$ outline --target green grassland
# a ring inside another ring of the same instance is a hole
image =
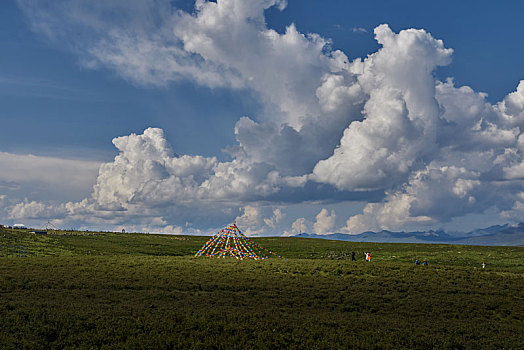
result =
[[[180,348],[255,349],[288,348],[304,349],[317,348],[493,348],[524,349],[524,247],[487,247],[442,245],[359,243],[293,238],[254,238],[256,242],[286,257],[259,261],[192,257],[209,237],[69,232],[60,231],[47,235],[34,235],[21,230],[0,230],[0,245],[23,245],[26,249],[26,257],[0,256],[0,348]],[[429,266],[414,266],[414,258],[429,261]],[[373,251],[372,263],[363,260],[364,251]],[[350,256],[354,250],[359,261],[352,262]]]

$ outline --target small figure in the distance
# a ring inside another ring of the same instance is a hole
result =
[[[368,253],[365,253],[367,263],[368,262],[372,261],[371,260],[371,252],[367,252]]]
[[[484,269],[486,265],[485,262],[482,262],[482,268]]]
[[[414,265],[419,265],[419,262],[417,258],[414,263],[416,264]]]
[[[356,261],[355,252],[352,252],[351,255],[351,259],[352,261]]]
[[[423,261],[422,265],[427,266],[428,265],[427,261]]]

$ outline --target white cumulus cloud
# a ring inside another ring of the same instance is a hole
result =
[[[335,211],[333,209],[330,214],[326,208],[322,208],[320,212],[317,214],[315,223],[313,225],[313,229],[316,234],[326,234],[331,233],[335,225],[336,217]]]
[[[314,33],[301,33],[294,24],[288,25],[282,34],[267,26],[263,12],[270,7],[285,8],[287,2],[275,0],[224,0],[216,2],[197,0],[193,12],[178,11],[169,1],[127,1],[95,2],[80,0],[41,3],[19,0],[34,29],[58,45],[65,45],[79,55],[81,63],[90,68],[106,67],[139,86],[164,86],[182,79],[204,86],[249,90],[257,96],[265,109],[257,116],[240,116],[233,131],[238,142],[227,149],[232,160],[220,162],[217,158],[194,155],[177,155],[167,142],[162,129],[149,127],[143,133],[117,137],[112,141],[119,153],[113,161],[100,165],[91,195],[85,198],[56,203],[28,198],[6,207],[12,218],[37,217],[53,215],[119,226],[125,220],[132,220],[137,227],[178,231],[187,221],[204,227],[234,219],[252,228],[250,234],[281,231],[302,232],[312,225],[316,233],[328,233],[334,230],[336,215],[323,207],[314,221],[302,217],[282,228],[287,216],[280,208],[287,202],[313,201],[320,192],[332,194],[331,200],[369,200],[362,213],[349,216],[345,230],[354,233],[370,229],[401,228],[407,225],[433,225],[471,213],[480,213],[493,208],[506,218],[516,219],[521,212],[524,175],[524,80],[499,103],[490,104],[483,93],[466,86],[455,86],[452,77],[443,82],[435,78],[435,70],[450,63],[453,51],[423,29],[404,29],[395,34],[386,23],[375,27],[374,35],[381,48],[365,58],[350,61],[343,51],[331,49],[330,40]],[[15,188],[18,180],[0,170],[0,186]],[[74,174],[72,170],[58,174],[57,182],[66,182],[63,174]],[[92,164],[78,164],[90,170]],[[383,194],[377,203],[377,192]],[[90,183],[86,177],[80,183]]]

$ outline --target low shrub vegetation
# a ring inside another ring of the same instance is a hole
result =
[[[192,257],[208,237],[57,231],[47,235],[34,235],[22,230],[2,230],[0,234],[0,245],[25,246],[26,257],[0,255],[0,348],[63,348],[67,347],[98,348],[215,348],[219,349],[324,348],[524,348],[524,291],[524,247],[485,247],[441,245],[358,243],[292,238],[255,238],[256,242],[286,257],[259,261]],[[371,263],[363,261],[366,250],[373,253]],[[414,265],[414,259],[428,262],[428,266]],[[357,261],[351,261],[351,251],[356,253]]]

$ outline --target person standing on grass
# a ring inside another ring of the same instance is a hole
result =
[[[371,260],[371,252],[367,252],[368,253],[365,253],[367,263],[368,262],[372,261]]]
[[[356,261],[355,254],[355,252],[352,252],[351,255],[351,259],[352,261]]]

